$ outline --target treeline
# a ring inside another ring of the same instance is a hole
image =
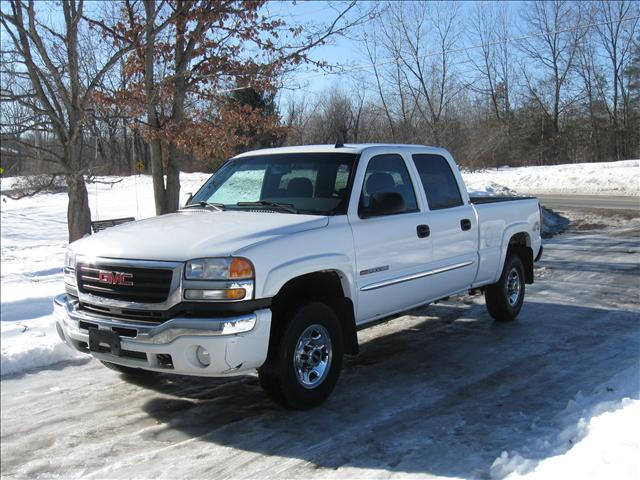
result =
[[[361,37],[362,49],[373,67],[329,89],[316,102],[301,97],[288,105],[286,113],[288,131],[287,142],[293,144],[334,142],[338,139],[356,142],[395,142],[444,146],[454,153],[460,163],[469,168],[618,160],[640,157],[640,35],[637,28],[640,4],[625,1],[581,2],[553,2],[522,3],[517,10],[505,3],[478,3],[463,12],[461,3],[393,3],[365,29]]]
[[[27,186],[26,195],[62,181],[69,193],[69,232],[72,240],[89,232],[90,215],[85,184],[98,175],[126,175],[141,171],[152,174],[157,214],[178,209],[181,171],[212,170],[232,154],[248,149],[293,144],[348,142],[384,142],[430,144],[446,147],[468,168],[624,159],[640,156],[640,3],[624,0],[588,2],[538,1],[517,4],[436,2],[341,3],[330,22],[293,24],[282,3],[197,0],[123,0],[119,2],[92,3],[75,0],[52,2],[11,0],[1,4],[2,39],[0,88],[2,144],[0,162],[6,175],[48,174]],[[318,60],[311,52],[336,36],[347,35],[359,44],[365,64],[351,67]],[[338,80],[319,94],[312,95],[296,75],[301,65],[333,73]]]

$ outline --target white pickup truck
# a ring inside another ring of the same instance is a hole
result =
[[[404,311],[463,291],[484,290],[488,312],[498,322],[515,319],[524,303],[525,285],[533,282],[533,262],[541,256],[541,216],[537,199],[517,197],[473,198],[468,195],[459,170],[447,150],[417,145],[351,145],[287,147],[242,153],[225,163],[178,212],[117,226],[70,244],[64,265],[66,293],[54,299],[59,336],[73,348],[94,356],[107,366],[128,375],[162,372],[199,376],[229,376],[258,370],[260,382],[270,397],[286,407],[302,409],[318,405],[330,395],[338,379],[344,354],[358,353],[357,330]]]

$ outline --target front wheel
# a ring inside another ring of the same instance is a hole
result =
[[[525,291],[525,283],[524,266],[520,257],[516,254],[511,253],[507,256],[502,274],[498,282],[487,287],[485,291],[485,296],[486,304],[489,314],[497,321],[505,322],[515,319],[521,310],[524,301]]]
[[[304,304],[283,319],[285,325],[278,337],[271,339],[275,344],[271,346],[269,357],[265,363],[259,370],[260,383],[272,400],[286,407],[301,410],[311,408],[320,404],[331,394],[337,382],[341,368],[343,353],[343,339],[341,327],[336,313],[326,304],[319,302],[310,302]]]

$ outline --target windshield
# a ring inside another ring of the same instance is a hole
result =
[[[348,201],[348,187],[350,177],[357,154],[343,153],[288,153],[290,154],[260,155],[233,159],[223,165],[203,186],[190,201],[189,205],[206,204],[215,204],[227,209],[248,209],[263,208],[291,213],[319,214],[324,215],[346,213]]]

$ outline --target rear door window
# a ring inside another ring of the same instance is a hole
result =
[[[419,174],[427,199],[430,210],[436,210],[455,207],[463,205],[463,201],[460,192],[457,181],[449,164],[445,158],[439,155],[431,154],[414,154],[412,157]]]

